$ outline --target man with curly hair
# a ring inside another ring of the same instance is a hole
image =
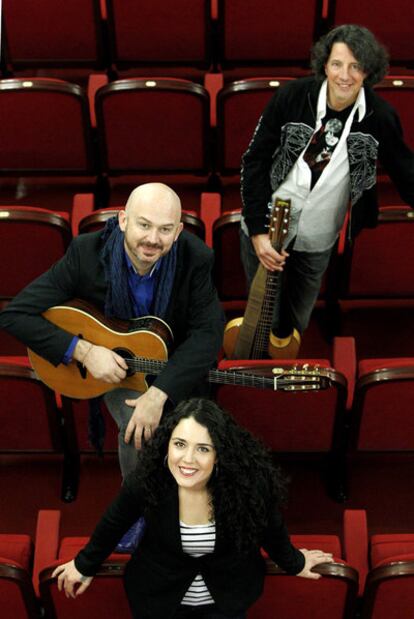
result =
[[[241,185],[243,212],[241,231],[241,254],[247,277],[250,284],[260,262],[269,271],[284,271],[282,279],[282,293],[275,309],[273,329],[279,337],[286,337],[295,329],[301,334],[306,328],[319,292],[322,278],[348,211],[348,239],[354,238],[363,227],[376,227],[378,216],[378,206],[376,190],[376,165],[380,162],[395,184],[404,201],[414,207],[414,154],[404,142],[399,118],[394,109],[371,89],[384,77],[388,68],[388,54],[368,29],[357,25],[342,25],[332,30],[313,46],[311,62],[314,75],[289,82],[278,90],[263,112],[242,162]],[[267,231],[268,211],[272,196],[291,201],[291,214],[288,234],[281,253],[272,248]]]

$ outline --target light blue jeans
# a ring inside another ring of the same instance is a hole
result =
[[[111,415],[115,421],[118,427],[118,454],[121,471],[123,479],[129,473],[135,469],[137,461],[137,451],[134,444],[133,436],[128,444],[124,441],[126,428],[135,408],[125,405],[125,399],[137,399],[142,393],[132,390],[120,388],[106,393],[104,396],[105,403]]]

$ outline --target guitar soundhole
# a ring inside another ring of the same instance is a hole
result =
[[[128,364],[127,377],[130,377],[134,375],[134,370],[130,367],[130,363],[129,363],[134,356],[131,352],[130,350],[122,348],[116,348],[112,350],[126,360],[127,364]]]

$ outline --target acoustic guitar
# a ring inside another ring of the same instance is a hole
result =
[[[63,305],[50,308],[42,315],[50,322],[72,334],[115,351],[125,359],[129,369],[126,377],[121,383],[111,384],[95,379],[80,362],[73,361],[67,365],[60,364],[56,367],[30,349],[28,351],[31,364],[39,379],[52,389],[66,396],[79,399],[86,399],[96,397],[115,388],[123,387],[143,392],[149,388],[146,379],[147,375],[155,376],[162,372],[167,362],[169,349],[173,341],[172,333],[168,325],[159,318],[148,316],[131,321],[108,320],[88,304],[75,300]],[[208,382],[287,391],[319,390],[328,388],[336,378],[336,372],[332,369],[305,364],[299,367],[250,368],[235,368],[225,371],[213,369],[206,374]]]
[[[265,358],[282,359],[296,359],[301,339],[298,331],[295,328],[289,336],[282,338],[278,337],[272,330],[274,307],[280,293],[280,272],[271,272],[260,263],[258,269],[251,285],[244,317],[233,319],[226,325],[223,346],[226,356],[231,359],[261,359]],[[290,202],[276,198],[270,215],[269,236],[272,247],[280,253],[287,235],[290,215]]]

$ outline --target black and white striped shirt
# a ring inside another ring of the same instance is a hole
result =
[[[212,553],[214,550],[216,533],[215,528],[215,523],[211,523],[203,525],[187,525],[180,521],[180,527],[182,548],[185,553],[195,557],[199,557],[205,554]],[[185,594],[181,602],[182,605],[196,606],[214,603],[214,602],[201,574],[197,575]]]

